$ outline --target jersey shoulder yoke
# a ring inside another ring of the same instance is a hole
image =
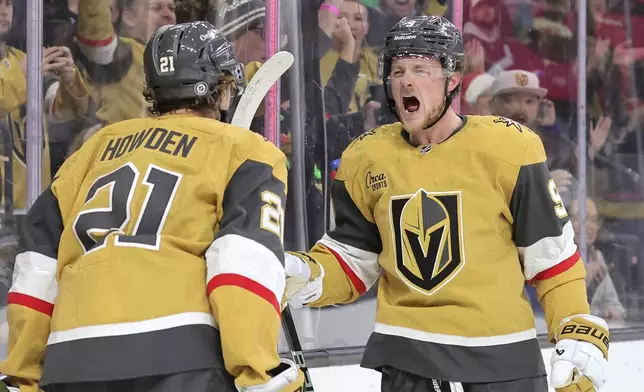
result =
[[[384,125],[366,132],[360,135],[353,140],[344,151],[342,158],[345,159],[361,156],[365,154],[369,155],[382,153],[383,146],[391,146],[392,142],[395,141],[396,137],[400,138],[400,134],[402,130],[402,124],[398,122],[398,123]]]
[[[482,152],[512,164],[521,165],[545,161],[546,157],[541,139],[538,134],[526,126],[516,121],[500,116],[468,116],[466,127],[470,129],[469,136],[466,141],[470,148],[475,148]]]

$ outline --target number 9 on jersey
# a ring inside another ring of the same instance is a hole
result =
[[[560,194],[555,184],[553,179],[549,179],[547,186],[549,194],[552,200],[555,204],[554,211],[558,218],[562,219],[568,216],[567,212]]]

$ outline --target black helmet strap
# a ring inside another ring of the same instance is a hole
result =
[[[443,105],[444,105],[443,109],[441,113],[436,120],[432,122],[423,129],[431,128],[441,120],[444,116],[451,105],[453,98],[457,93],[459,89],[458,85],[453,91],[449,92],[449,85],[450,77],[447,77],[445,82],[444,89],[444,97],[445,97]]]
[[[445,115],[450,107],[454,96],[458,93],[459,87],[458,85],[455,89],[449,92],[449,85],[450,77],[448,76],[445,81],[443,94],[444,98],[443,103],[443,108],[440,115],[432,122],[427,125],[422,129],[427,129],[432,127],[440,121]],[[386,93],[388,97],[389,105],[395,117],[400,121],[401,121],[394,103],[392,97],[390,97],[390,89],[386,86]]]
[[[229,125],[232,121],[234,114],[241,99],[241,95],[240,94],[236,94],[230,97],[229,96],[230,101],[229,106],[227,110],[222,110],[221,113],[221,117],[222,121],[228,123]]]
[[[427,129],[432,127],[436,124],[443,118],[451,104],[452,99],[452,95],[448,93],[449,77],[447,77],[445,82],[444,89],[444,94],[443,109],[440,115],[432,122],[428,125],[423,128],[423,129]]]

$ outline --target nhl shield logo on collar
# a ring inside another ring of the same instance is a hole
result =
[[[428,145],[423,145],[420,149],[420,154],[423,155],[427,154],[428,153],[432,150],[432,144],[426,144]]]

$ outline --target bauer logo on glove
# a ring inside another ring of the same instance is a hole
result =
[[[565,339],[571,339],[588,341],[596,345],[603,353],[606,358],[610,341],[605,327],[593,324],[593,322],[584,318],[572,318],[569,322],[563,325],[558,334],[558,340]],[[602,344],[597,344],[599,340]]]
[[[551,360],[552,369],[550,382],[557,392],[596,392],[604,385],[605,381],[604,375],[607,364],[609,341],[609,334],[608,327],[605,321],[595,316],[589,315],[576,315],[568,317],[561,322],[556,335],[557,342]]]

